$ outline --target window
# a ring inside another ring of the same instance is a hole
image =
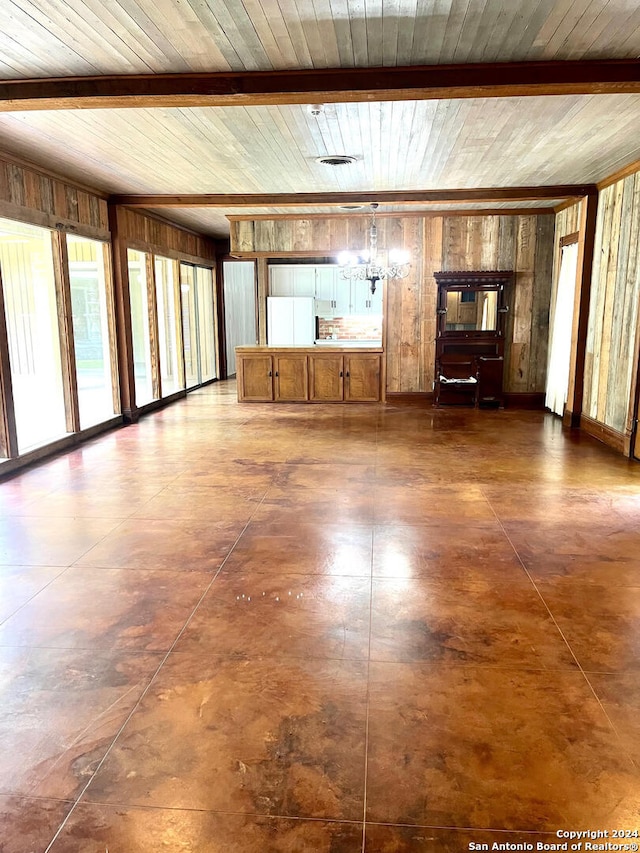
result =
[[[145,253],[128,249],[128,262],[133,348],[135,387],[135,400],[136,406],[141,406],[154,400],[152,369],[146,265],[147,257]]]
[[[52,233],[48,230],[0,218],[0,269],[3,287],[18,447],[20,453],[59,438],[67,432],[61,363],[60,338],[53,261]]]
[[[181,375],[181,358],[178,351],[178,321],[176,309],[175,262],[167,258],[155,256],[156,297],[158,324],[158,333],[160,364],[161,396],[166,397],[180,390],[184,385]]]
[[[195,269],[191,264],[180,263],[180,284],[181,296],[184,356],[186,380],[186,388],[192,388],[199,384],[200,380],[198,341],[198,331],[195,277]]]
[[[105,276],[104,255],[104,244],[74,235],[67,235],[67,242],[77,380],[80,427],[84,429],[109,419],[113,416],[117,408],[114,398],[114,386],[111,357],[113,345],[109,321],[110,308]]]
[[[213,287],[213,274],[211,269],[199,266],[195,268],[197,288],[198,330],[200,365],[200,381],[204,382],[216,378],[215,333],[215,317]]]

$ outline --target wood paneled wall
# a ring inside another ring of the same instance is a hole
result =
[[[213,262],[216,256],[216,241],[183,229],[175,225],[126,207],[117,207],[118,229],[119,236],[134,248],[148,249],[169,257],[182,258],[186,260],[190,258]]]
[[[109,233],[107,201],[100,196],[21,164],[14,162],[7,158],[0,157],[0,216],[50,228],[60,228],[100,239],[108,239]]]
[[[387,388],[388,393],[432,392],[434,378],[437,288],[433,274],[439,270],[513,269],[516,273],[515,289],[506,297],[510,310],[505,351],[505,391],[513,393],[539,393],[544,391],[547,358],[549,305],[552,273],[554,217],[547,214],[534,215],[404,216],[378,218],[379,245],[384,248],[406,248],[411,252],[412,264],[409,276],[404,280],[386,283],[385,341]],[[358,249],[366,245],[369,218],[360,217],[231,221],[231,251],[256,255],[334,255],[343,249]]]
[[[630,435],[632,424],[632,386],[634,382],[637,356],[638,304],[640,293],[640,173],[636,173],[603,189],[599,196],[585,366],[583,413],[590,418],[620,433]]]
[[[506,303],[509,309],[506,327],[504,390],[509,393],[541,393],[545,387],[548,341],[549,311],[552,271],[554,223],[552,215],[536,215],[469,217],[443,217],[442,269],[446,271],[484,269],[515,271],[515,282],[510,292],[506,292]]]

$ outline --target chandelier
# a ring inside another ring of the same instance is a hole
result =
[[[369,229],[369,244],[367,249],[355,255],[348,252],[342,252],[338,257],[338,262],[342,268],[341,270],[342,278],[348,280],[369,280],[371,293],[375,293],[377,281],[399,279],[407,277],[410,268],[408,252],[403,250],[389,250],[388,255],[388,264],[384,263],[377,246],[377,230],[375,215],[378,203],[371,203],[371,223]]]

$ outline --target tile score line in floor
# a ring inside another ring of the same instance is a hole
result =
[[[363,812],[362,831],[362,844],[361,853],[365,853],[366,841],[367,811],[368,760],[369,748],[370,700],[370,679],[373,611],[373,576],[375,533],[375,513],[374,513],[370,536],[371,548],[370,567],[369,604],[369,621],[366,688],[364,762]],[[373,467],[374,477],[374,483],[377,483],[378,470],[377,466],[378,458],[379,423],[376,419],[375,438],[375,447]]]
[[[497,521],[519,562],[534,588],[542,603],[574,659],[579,670],[586,682],[590,691],[601,709],[612,731],[629,760],[631,765],[635,767],[635,762],[624,746],[624,742],[619,732],[595,690],[586,672],[582,666],[567,638],[561,628],[534,580],[505,527],[495,510],[491,501],[482,488],[481,489],[483,494],[495,516]]]
[[[66,825],[93,780],[107,759],[125,728],[139,707],[159,675],[162,668],[168,659],[180,639],[190,624],[202,602],[221,572],[230,556],[247,529],[256,511],[263,504],[264,497],[257,503],[253,513],[247,521],[209,583],[203,592],[189,616],[175,638],[168,651],[166,652],[134,706],[118,730],[106,751],[90,778],[80,792],[68,813],[63,820],[49,843],[43,853],[48,853]]]

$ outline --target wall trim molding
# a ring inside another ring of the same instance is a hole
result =
[[[626,166],[618,170],[612,174],[597,182],[596,185],[599,191],[632,175],[639,171],[640,171],[640,160],[637,160],[630,163]]]
[[[578,243],[580,236],[580,232],[574,232],[560,238],[559,243],[560,247],[562,248],[566,246]]]
[[[580,429],[587,434],[619,452],[628,455],[630,447],[630,436],[627,435],[582,413],[580,424]]]

